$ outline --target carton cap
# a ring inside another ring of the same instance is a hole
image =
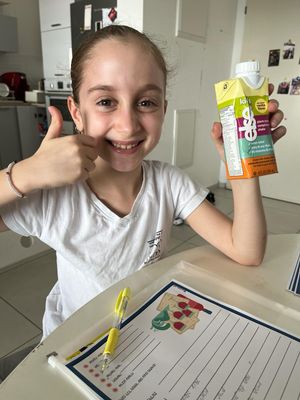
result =
[[[240,76],[245,76],[255,74],[259,74],[260,70],[260,65],[258,61],[246,61],[248,62],[244,62],[236,64],[235,70],[235,74],[237,77]]]

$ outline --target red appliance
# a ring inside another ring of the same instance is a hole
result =
[[[0,82],[7,84],[7,85],[12,92],[13,97],[17,100],[20,100],[25,101],[25,91],[29,90],[29,86],[27,82],[26,76],[24,73],[18,72],[9,72],[2,74],[0,77]]]

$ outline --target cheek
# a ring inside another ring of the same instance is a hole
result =
[[[160,116],[160,117],[156,119],[149,122],[149,127],[151,131],[153,136],[156,138],[158,137],[159,138],[161,134],[163,122],[163,116]]]
[[[85,112],[83,115],[83,120],[84,132],[89,136],[91,136],[95,138],[100,138],[105,134],[107,126],[108,126],[108,122],[104,117],[103,119],[103,115],[100,119],[98,114],[96,113],[89,112]]]

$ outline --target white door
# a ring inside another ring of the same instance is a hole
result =
[[[300,1],[290,0],[247,0],[247,12],[245,16],[245,26],[241,56],[241,61],[256,59],[260,61],[262,73],[276,86],[272,97],[278,100],[286,118],[284,124],[288,130],[287,136],[275,145],[275,151],[279,173],[261,178],[262,195],[268,197],[300,204],[300,129],[299,125],[300,95],[282,94],[277,93],[278,86],[281,82],[290,81],[300,75],[299,57],[300,35],[299,23]],[[284,44],[290,40],[296,44],[293,59],[283,59]],[[268,66],[270,50],[280,50],[279,65]]]
[[[74,2],[71,0],[39,0],[40,22],[41,32],[46,31],[65,28],[71,26],[70,19],[70,3]]]
[[[62,77],[69,75],[71,60],[72,49],[71,38],[71,27],[66,28],[41,32],[42,48],[43,59],[44,75],[45,78]]]

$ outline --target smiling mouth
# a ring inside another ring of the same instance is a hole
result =
[[[121,150],[129,150],[133,149],[139,145],[142,141],[137,141],[129,143],[125,143],[119,142],[109,141],[110,144],[115,148]]]

